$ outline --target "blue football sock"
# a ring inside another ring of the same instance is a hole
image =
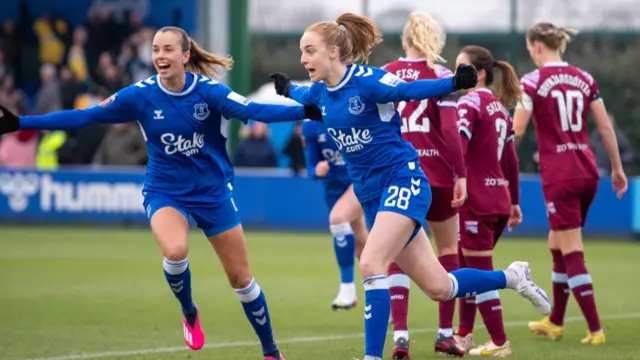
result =
[[[248,286],[242,289],[235,290],[239,297],[246,315],[261,343],[264,355],[277,353],[278,349],[274,339],[271,325],[269,312],[265,296],[258,284],[253,279]]]
[[[183,313],[187,314],[191,313],[196,309],[192,299],[191,278],[188,259],[175,261],[164,258],[163,265],[165,277],[172,291],[182,306]]]
[[[365,291],[365,307],[364,311],[365,323],[365,357],[382,358],[383,354],[387,331],[391,305],[388,283],[385,275],[375,275],[363,279]]]
[[[452,299],[458,297],[470,297],[490,291],[495,290],[504,289],[506,286],[506,277],[504,271],[494,271],[480,270],[472,268],[463,268],[454,271],[448,274],[451,282],[451,290],[448,299]]]
[[[334,249],[336,258],[340,271],[341,283],[345,284],[354,283],[355,238],[350,224],[345,224],[331,225],[330,227],[334,240]]]

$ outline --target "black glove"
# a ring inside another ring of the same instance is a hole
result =
[[[457,68],[453,78],[453,85],[457,90],[473,88],[475,87],[478,81],[478,77],[476,69],[472,65],[461,64]]]
[[[286,74],[280,73],[272,73],[269,77],[273,80],[275,89],[277,94],[283,96],[288,97],[288,89],[291,84],[290,78]]]
[[[19,120],[18,116],[17,116],[5,107],[0,104],[0,135],[14,132],[20,129]]]
[[[304,108],[305,118],[312,120],[316,120],[321,121],[323,120],[322,111],[315,105],[305,105]]]

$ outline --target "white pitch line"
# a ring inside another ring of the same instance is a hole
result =
[[[139,355],[169,353],[187,351],[191,350],[185,346],[177,346],[175,347],[169,347],[146,349],[118,351],[109,351],[93,353],[74,354],[51,357],[24,359],[25,360],[77,360],[98,359],[110,357],[123,357]],[[324,336],[300,337],[277,340],[277,344],[310,343],[354,339],[365,337],[363,333],[345,334]],[[205,345],[203,348],[209,349],[239,347],[258,346],[261,344],[257,341],[241,341],[239,342],[223,342]],[[623,319],[633,319],[640,318],[640,313],[625,313],[627,314],[605,315],[600,318],[604,320]],[[504,323],[505,327],[514,327],[527,325],[529,321],[513,321]],[[430,332],[435,332],[439,329],[433,328],[418,329],[410,330],[411,334]],[[570,317],[565,319],[565,323],[584,321],[584,317]],[[477,328],[483,328],[481,325]]]

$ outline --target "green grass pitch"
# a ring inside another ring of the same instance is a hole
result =
[[[167,359],[261,359],[260,349],[235,294],[228,286],[222,270],[209,244],[198,231],[191,234],[190,258],[195,299],[201,311],[201,321],[207,337],[207,347],[197,352],[186,350],[183,344],[179,307],[162,275],[161,255],[150,233],[145,230],[92,229],[82,228],[27,228],[1,226],[0,236],[0,360]],[[291,234],[248,232],[252,270],[268,298],[275,334],[287,360],[349,360],[363,357],[363,337],[362,288],[359,294],[360,306],[348,312],[332,312],[329,305],[338,288],[338,272],[334,260],[331,240],[329,234]],[[596,296],[608,342],[602,347],[586,347],[578,343],[587,330],[574,299],[570,301],[565,338],[560,342],[551,342],[528,333],[525,322],[541,318],[528,303],[512,292],[501,291],[507,333],[514,351],[513,359],[541,360],[558,359],[639,359],[640,295],[635,279],[640,271],[640,244],[601,239],[587,242],[587,263],[595,282]],[[504,239],[498,247],[495,265],[502,267],[517,259],[530,261],[535,280],[550,293],[550,258],[544,239],[526,240]],[[413,286],[409,316],[412,330],[412,353],[414,359],[439,359],[432,349],[437,323],[436,306]],[[486,341],[488,337],[477,315],[476,342]],[[385,353],[390,356],[391,346],[389,342]]]

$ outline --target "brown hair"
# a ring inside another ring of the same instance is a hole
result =
[[[407,46],[417,51],[426,61],[429,67],[433,68],[437,62],[447,62],[440,56],[445,44],[445,34],[439,23],[436,21],[426,12],[415,11],[410,14],[409,19],[403,30],[402,39]]]
[[[340,60],[345,63],[357,62],[358,61],[368,62],[369,57],[373,48],[382,42],[382,37],[372,20],[366,17],[350,13],[343,13],[333,22],[326,21],[314,23],[305,30],[320,33],[324,38],[325,42],[331,46],[338,46],[340,54]]]
[[[173,32],[179,35],[182,53],[190,52],[190,56],[189,60],[185,65],[185,69],[188,71],[192,71],[210,77],[215,77],[219,75],[224,71],[221,70],[231,70],[233,63],[232,57],[220,57],[205,50],[182,29],[178,27],[168,26],[160,29],[158,32]]]
[[[485,83],[488,87],[494,84],[495,76],[494,68],[500,69],[501,80],[495,89],[497,97],[501,100],[505,107],[512,108],[516,106],[519,101],[521,101],[522,93],[518,78],[513,67],[507,61],[496,61],[489,50],[483,47],[477,46],[466,46],[461,51],[469,56],[471,64],[479,71],[483,70],[486,72]]]
[[[570,28],[558,27],[550,23],[539,23],[527,30],[526,38],[529,43],[533,43],[534,41],[538,41],[546,45],[550,50],[557,50],[561,53],[565,52],[567,45],[572,40],[572,35],[576,35],[578,31]]]

